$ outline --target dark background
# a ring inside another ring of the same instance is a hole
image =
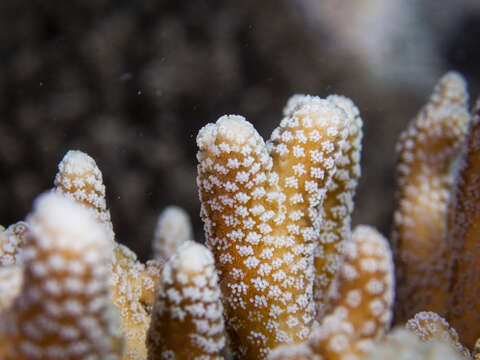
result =
[[[243,114],[266,139],[281,119],[281,111],[288,97],[297,92],[323,96],[336,93],[351,97],[359,107],[364,123],[362,167],[363,175],[357,195],[354,223],[373,224],[388,236],[393,206],[395,143],[399,133],[427,100],[436,81],[447,69],[459,70],[468,79],[472,99],[480,93],[480,7],[477,0],[450,1],[374,0],[311,0],[175,1],[149,0],[142,1],[82,0],[56,1],[0,0],[0,224],[7,225],[21,219],[28,213],[35,196],[52,186],[58,163],[68,149],[79,149],[94,157],[103,174],[114,226],[119,241],[127,244],[144,259],[149,258],[156,217],[165,206],[173,204],[184,207],[192,217],[197,241],[204,241],[196,185],[196,134],[201,127],[227,113]]]

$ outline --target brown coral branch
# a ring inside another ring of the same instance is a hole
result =
[[[480,268],[479,264],[480,252],[478,245],[480,234],[479,228],[480,220],[480,211],[478,205],[480,201],[479,177],[480,171],[480,101],[478,101],[472,113],[472,121],[460,167],[453,196],[453,222],[449,237],[453,253],[452,296],[447,319],[458,331],[461,339],[467,346],[472,347],[480,334],[480,300],[478,295],[480,280]]]
[[[434,311],[440,314],[445,314],[448,283],[448,252],[446,248],[447,223],[446,214],[450,191],[453,180],[452,165],[459,154],[465,139],[469,120],[466,85],[462,76],[453,72],[445,75],[436,86],[429,102],[409,125],[407,129],[401,136],[397,149],[399,156],[397,171],[397,195],[398,207],[394,215],[394,230],[392,234],[392,241],[394,246],[398,285],[395,314],[397,322],[403,322],[418,312],[424,310]]]

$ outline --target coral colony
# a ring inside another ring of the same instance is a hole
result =
[[[0,229],[0,359],[122,359],[126,360],[187,359],[353,360],[358,359],[480,359],[480,302],[478,297],[480,276],[478,233],[480,193],[480,101],[469,115],[465,80],[457,73],[447,73],[438,83],[429,102],[403,133],[398,144],[397,201],[391,245],[377,230],[364,224],[351,230],[353,199],[360,172],[362,122],[357,107],[346,97],[335,95],[324,98],[297,94],[287,102],[281,123],[266,142],[243,116],[227,115],[201,129],[198,135],[198,186],[207,245],[193,241],[190,220],[182,209],[170,206],[159,217],[153,243],[154,259],[143,265],[129,249],[117,242],[106,202],[102,175],[93,159],[80,151],[69,151],[60,162],[52,190],[38,196],[26,220]]]

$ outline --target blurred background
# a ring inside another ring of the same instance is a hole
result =
[[[25,217],[36,195],[52,187],[58,163],[68,149],[82,150],[94,158],[103,173],[116,236],[146,260],[151,256],[151,243],[157,216],[165,206],[173,204],[185,208],[192,218],[197,240],[204,241],[196,185],[196,134],[201,127],[226,113],[243,114],[267,140],[279,121],[284,103],[294,92],[324,96],[335,93],[351,97],[359,107],[364,123],[362,178],[357,194],[354,222],[376,225],[384,234],[389,235],[393,204],[395,143],[399,133],[427,100],[435,83],[444,72],[452,69],[461,72],[467,78],[472,100],[480,94],[480,2],[476,0],[261,0],[226,1],[202,0],[86,0],[55,1],[39,0],[0,0],[0,223],[6,226]]]

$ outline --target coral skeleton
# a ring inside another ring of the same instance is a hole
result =
[[[397,197],[398,207],[394,215],[392,239],[395,255],[397,278],[397,299],[395,313],[396,321],[400,323],[405,322],[417,312],[426,310],[436,312],[441,315],[445,315],[448,295],[448,272],[449,254],[447,250],[447,211],[450,191],[454,177],[452,166],[460,153],[468,130],[469,114],[467,108],[467,94],[465,81],[461,75],[452,72],[446,74],[437,84],[428,104],[423,108],[401,136],[397,146],[399,157],[397,169]]]
[[[319,238],[321,207],[336,168],[336,161],[343,153],[348,132],[345,111],[331,101],[314,97],[305,98],[300,96],[275,131],[267,145],[250,123],[240,116],[234,115],[223,116],[214,124],[207,124],[197,135],[198,155],[198,184],[202,206],[201,215],[205,225],[207,244],[214,254],[221,281],[228,330],[230,334],[232,349],[248,359],[264,358],[270,350],[279,345],[305,342],[309,336],[315,312],[313,297],[313,249]]]
[[[225,343],[223,308],[213,256],[205,246],[188,240],[178,248],[178,252],[168,260],[163,270],[162,275],[157,287],[155,302],[147,338],[148,356],[149,360],[174,358],[178,360],[197,359],[211,359],[220,360]]]
[[[153,241],[153,245],[154,259],[160,262],[166,262],[176,251],[176,249],[186,241],[193,239],[193,233],[190,219],[185,210],[177,206],[169,206],[164,209],[158,218]]]
[[[0,314],[0,336],[7,344],[4,355],[4,359],[119,359],[122,351],[121,334],[118,330],[118,315],[110,302],[108,278],[108,264],[111,248],[105,229],[84,209],[74,202],[61,196],[50,193],[39,197],[35,203],[33,212],[27,220],[30,226],[23,252],[24,264],[23,285],[20,293],[9,307]]]

